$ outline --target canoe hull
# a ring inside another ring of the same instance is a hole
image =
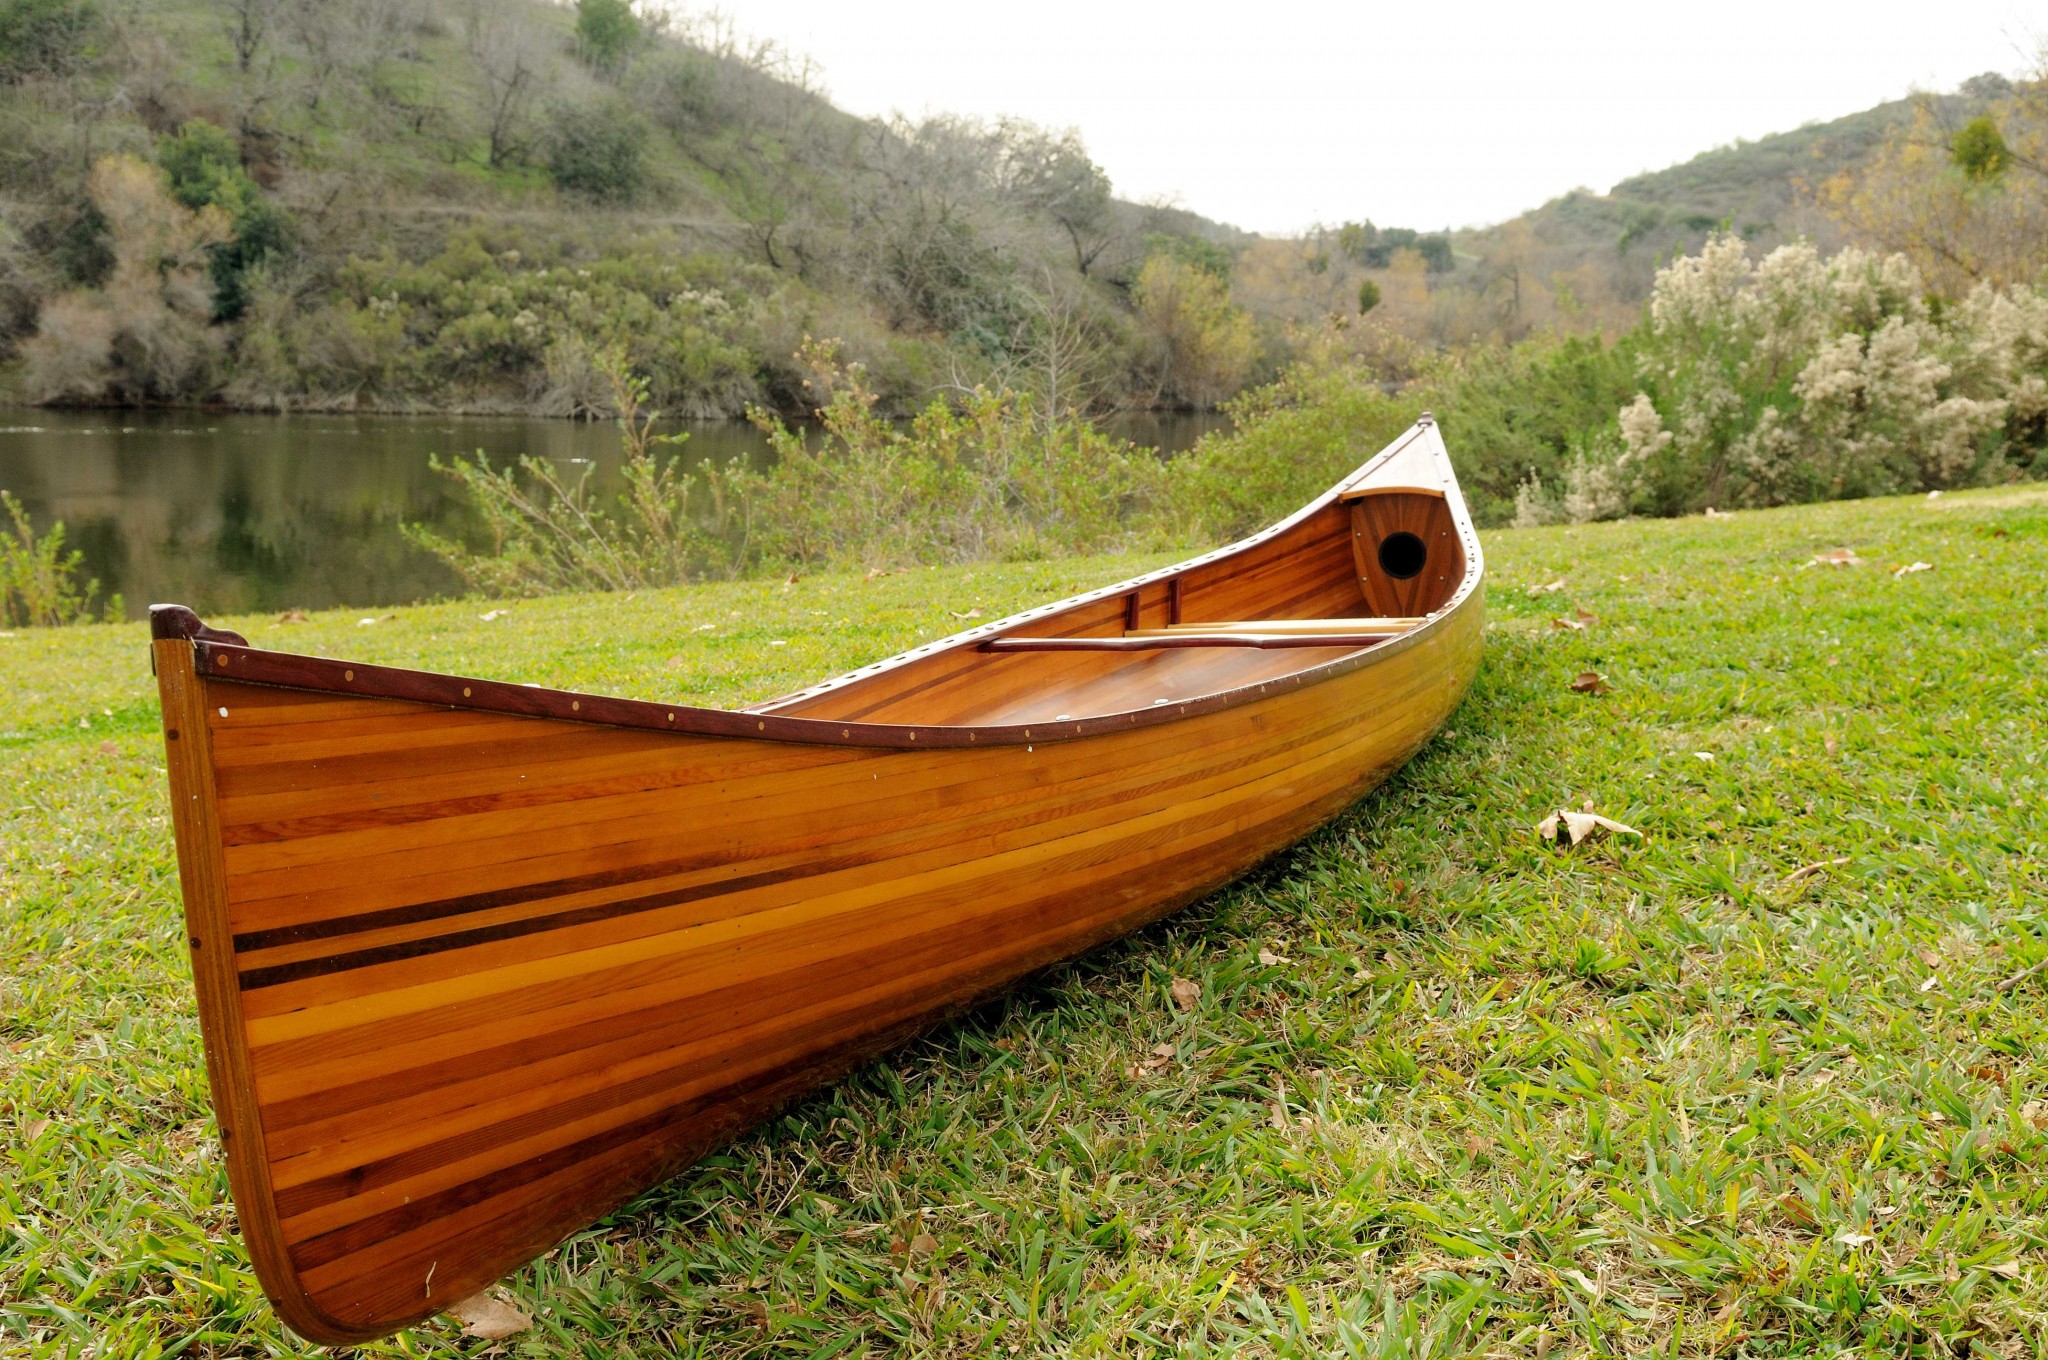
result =
[[[1156,920],[1286,846],[1381,782],[1438,729],[1477,671],[1481,613],[1476,596],[1414,645],[1371,665],[1173,723],[1091,737],[979,749],[846,749],[727,737],[593,729],[584,723],[254,685],[195,673],[189,642],[156,644],[184,820],[211,801],[214,826],[180,826],[181,869],[214,1081],[245,1231],[263,1283],[291,1327],[318,1341],[365,1340],[443,1310],[816,1085],[1035,970]]]

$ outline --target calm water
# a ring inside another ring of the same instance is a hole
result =
[[[397,604],[454,592],[458,583],[440,564],[405,541],[396,526],[410,520],[454,530],[464,522],[449,482],[429,469],[428,456],[487,452],[495,464],[530,454],[574,465],[588,461],[600,483],[617,475],[617,432],[611,425],[519,418],[213,414],[186,412],[73,412],[0,408],[0,486],[22,498],[39,528],[59,518],[105,588],[123,593],[130,614],[140,616],[151,601],[178,601],[211,613]],[[686,459],[766,458],[766,444],[752,428],[737,422],[691,423]],[[1140,442],[1176,451],[1225,421],[1212,415],[1130,419],[1116,431]]]

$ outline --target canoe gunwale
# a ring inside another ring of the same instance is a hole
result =
[[[413,701],[451,708],[645,730],[823,746],[910,749],[1010,746],[1069,741],[1179,721],[1320,683],[1390,659],[1438,635],[1475,596],[1484,574],[1479,543],[1461,496],[1447,495],[1465,549],[1465,576],[1448,601],[1422,624],[1384,641],[1363,642],[1345,655],[1277,678],[1148,707],[1053,721],[984,725],[902,724],[782,715],[774,708],[809,699],[942,651],[975,648],[1038,619],[1176,578],[1193,568],[1234,556],[1277,536],[1346,495],[1380,466],[1435,428],[1427,417],[1336,485],[1278,523],[1234,543],[1128,580],[1070,597],[934,641],[751,709],[723,709],[648,701],[270,650],[251,645],[236,633],[207,626],[184,605],[155,605],[150,614],[154,638],[190,640],[198,673],[220,680],[343,695]],[[1436,453],[1448,491],[1456,484],[1439,444]]]

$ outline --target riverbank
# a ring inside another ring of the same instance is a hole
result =
[[[1482,678],[1448,730],[1376,796],[1277,862],[1134,940],[1095,951],[811,1100],[506,1281],[504,1294],[534,1319],[512,1352],[743,1356],[770,1349],[1066,1356],[1164,1348],[1195,1355],[1723,1352],[2024,1353],[2048,1308],[2048,944],[2041,846],[2048,845],[2048,625],[2040,616],[2048,490],[2030,487],[1675,520],[1486,533],[1492,626]],[[155,704],[141,627],[114,624],[0,637],[11,702],[0,757],[13,796],[0,830],[0,1114],[12,1162],[0,1202],[0,1346],[27,1354],[312,1353],[281,1333],[255,1288],[227,1205],[181,948]],[[1118,558],[902,572],[400,610],[218,619],[265,645],[682,701],[753,701],[985,617],[1140,569],[1156,559]],[[1544,814],[1586,803],[1642,832],[1558,850],[1532,834]],[[444,1320],[363,1355],[456,1355],[468,1346]],[[1169,999],[1174,977],[1202,985],[1191,1013]],[[1858,565],[1813,564],[1846,546]]]

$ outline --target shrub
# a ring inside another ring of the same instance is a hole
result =
[[[647,127],[640,119],[620,108],[564,106],[556,110],[548,143],[547,164],[557,188],[598,202],[622,205],[638,199],[648,188]]]
[[[80,582],[82,554],[65,550],[65,525],[59,520],[46,534],[37,535],[21,502],[10,493],[0,489],[0,505],[10,521],[7,532],[0,532],[0,622],[8,626],[55,626],[121,616],[124,607],[120,595],[110,596],[99,610],[93,607],[101,586],[97,578]]]
[[[92,0],[0,0],[0,84],[12,84],[35,75],[60,75],[89,55],[103,21],[98,7]]]
[[[595,71],[615,79],[625,68],[644,41],[642,26],[629,0],[577,0],[574,29],[578,56]]]
[[[228,217],[233,237],[209,247],[213,282],[215,319],[240,318],[249,302],[248,274],[270,257],[282,253],[291,242],[287,219],[264,195],[242,166],[238,142],[224,129],[202,119],[185,122],[176,136],[166,136],[158,142],[157,160],[166,173],[171,194],[188,209],[217,208]]]

